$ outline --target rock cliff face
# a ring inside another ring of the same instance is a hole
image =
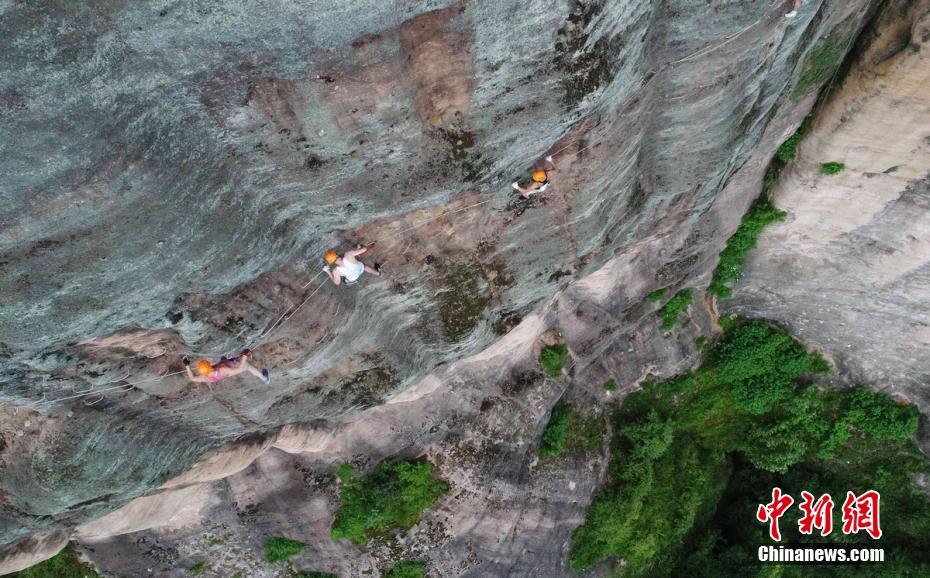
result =
[[[747,275],[732,303],[732,310],[780,320],[801,338],[834,355],[839,383],[862,383],[898,394],[927,411],[930,362],[926,353],[930,340],[930,133],[930,105],[927,98],[930,76],[930,2],[903,3],[884,13],[867,39],[871,42],[834,97],[819,114],[799,150],[798,157],[775,191],[776,205],[789,212],[790,218],[763,237],[747,268]],[[846,167],[836,175],[822,174],[822,163],[841,163]]]
[[[242,2],[111,2],[85,6],[0,3],[0,148],[0,220],[0,367],[3,572],[49,556],[72,534],[101,568],[118,575],[183,575],[213,535],[228,544],[211,564],[219,574],[275,575],[257,550],[267,536],[286,535],[309,543],[298,565],[351,575],[382,570],[401,555],[428,558],[438,575],[559,575],[565,572],[568,537],[583,515],[605,463],[597,452],[557,466],[535,463],[536,446],[550,408],[565,396],[597,416],[610,377],[626,392],[647,374],[668,375],[692,365],[695,338],[712,330],[713,316],[703,302],[691,307],[691,324],[663,336],[646,295],[658,288],[705,287],[718,252],[759,190],[762,172],[779,143],[795,130],[879,3],[809,1],[795,21],[784,20],[788,2],[423,1]],[[430,457],[454,489],[415,528],[397,540],[363,550],[327,537],[337,497],[332,473],[341,460],[366,465],[391,455]],[[218,357],[249,345],[272,374],[271,384],[240,376],[208,389],[178,376],[182,354]],[[334,288],[318,273],[323,249],[377,241],[371,258],[385,263],[386,277]],[[735,308],[794,316],[795,295],[810,290],[813,277],[801,277],[771,300],[761,255]],[[560,169],[551,188],[528,204],[516,201],[508,183],[549,153]],[[562,379],[544,378],[535,361],[542,343],[565,340],[573,360]],[[921,194],[916,183],[895,211],[882,212],[889,231]],[[911,266],[881,252],[874,253],[896,277]],[[859,173],[887,171],[855,160],[847,148],[842,158]],[[923,169],[910,165],[888,178],[915,181]],[[807,243],[842,252],[847,245],[821,237]],[[806,164],[830,156],[804,149]],[[867,373],[882,361],[849,365]]]

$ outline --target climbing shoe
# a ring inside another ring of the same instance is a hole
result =
[[[268,384],[270,381],[270,375],[267,369],[262,369],[262,379],[265,384]]]

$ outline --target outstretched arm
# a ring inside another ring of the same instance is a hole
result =
[[[191,381],[200,383],[208,381],[204,377],[195,375],[192,371],[189,365],[184,365],[188,376]]]
[[[533,192],[540,187],[540,184],[534,181],[528,187],[524,188],[519,186],[517,182],[512,183],[512,187],[520,193],[523,197],[528,199]]]
[[[344,258],[349,257],[354,258],[363,254],[367,252],[373,245],[373,244],[353,250],[347,251],[344,256]]]
[[[323,269],[324,272],[333,284],[338,286],[341,282],[341,275],[337,273],[327,264]]]
[[[550,156],[547,156],[545,160],[546,160],[550,167],[547,171],[548,172],[556,172],[559,170],[557,166],[554,162],[553,158],[550,154]]]

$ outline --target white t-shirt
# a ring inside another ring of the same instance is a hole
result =
[[[363,263],[357,261],[353,263],[343,260],[343,264],[336,267],[336,271],[344,277],[349,282],[353,282],[360,278],[363,273],[364,273],[365,267]]]

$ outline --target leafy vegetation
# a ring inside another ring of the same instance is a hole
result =
[[[594,452],[600,448],[604,427],[602,420],[594,416],[586,418],[567,403],[560,402],[554,406],[548,423],[543,432],[539,450],[540,457],[544,459],[561,456],[571,449],[577,449]]]
[[[210,565],[205,562],[201,561],[196,563],[191,567],[190,572],[192,576],[198,576],[203,574],[210,569]]]
[[[809,128],[813,116],[810,113],[803,121],[797,131],[785,141],[782,144],[777,151],[774,160],[781,164],[781,169],[796,157],[798,145]]]
[[[550,419],[543,432],[539,450],[540,456],[544,458],[551,457],[555,457],[563,454],[567,448],[566,444],[569,425],[571,421],[572,413],[571,407],[566,404],[558,403],[553,409],[550,415]]]
[[[426,574],[426,570],[424,564],[407,561],[401,561],[394,565],[390,571],[386,574],[386,578],[425,578]]]
[[[561,375],[561,371],[568,356],[568,352],[567,347],[563,344],[549,345],[542,349],[539,359],[540,364],[548,375],[552,377],[557,377]]]
[[[712,281],[708,289],[709,292],[721,298],[728,298],[732,293],[731,285],[741,278],[743,261],[748,253],[756,246],[759,236],[765,227],[775,222],[782,221],[785,217],[785,213],[775,208],[765,198],[760,198],[751,206],[734,235],[728,239],[726,246],[720,255],[718,264],[714,271]]]
[[[668,330],[674,327],[680,314],[692,303],[693,297],[690,289],[683,289],[678,292],[658,310],[657,314],[662,321],[661,326],[662,330]]]
[[[80,561],[73,549],[67,547],[52,557],[29,568],[9,575],[14,578],[99,578],[98,574],[89,566]]]
[[[833,162],[829,162],[820,164],[820,170],[822,174],[830,176],[835,175],[841,172],[845,169],[845,165],[843,163]]]
[[[791,94],[792,100],[798,102],[813,90],[817,89],[827,82],[833,75],[845,58],[848,41],[843,38],[844,34],[840,29],[835,29],[830,35],[815,46],[807,60],[803,71]]]
[[[607,391],[612,391],[616,390],[617,386],[616,380],[610,379],[603,384],[603,388]]]
[[[656,303],[660,301],[664,298],[667,293],[667,288],[661,288],[655,291],[654,291],[647,295],[647,299],[652,302]]]
[[[930,464],[911,441],[917,430],[917,409],[868,390],[823,390],[809,383],[809,375],[830,370],[822,356],[810,352],[784,332],[761,321],[731,321],[720,339],[707,347],[699,369],[659,384],[645,384],[642,390],[628,396],[613,418],[615,427],[608,484],[592,501],[585,523],[573,533],[570,563],[578,571],[610,557],[626,561],[621,571],[630,575],[706,575],[710,567],[720,576],[804,575],[804,566],[776,568],[754,565],[757,547],[770,541],[754,516],[756,506],[769,498],[772,486],[779,486],[799,499],[801,490],[843,498],[846,491],[880,490],[886,562],[879,570],[904,575],[925,575],[930,568],[930,501],[912,481],[914,475],[930,473]],[[782,519],[782,533],[794,532],[786,542],[825,541],[797,534],[797,507]],[[868,573],[870,567],[828,567],[827,575],[848,575],[852,571]],[[830,540],[851,542],[871,539],[835,531]]]
[[[343,464],[338,471],[342,504],[336,513],[331,533],[334,539],[347,538],[358,544],[363,544],[371,537],[386,534],[396,528],[409,528],[418,521],[422,512],[436,502],[440,495],[449,489],[448,484],[434,478],[432,464],[427,461],[386,460],[379,463],[370,474],[360,476],[350,464]]]
[[[728,241],[726,247],[720,255],[720,260],[714,272],[712,281],[708,291],[721,298],[728,298],[732,292],[731,285],[740,279],[742,272],[742,264],[747,254],[754,248],[763,229],[770,224],[784,220],[786,214],[773,206],[768,200],[770,193],[778,182],[785,167],[796,157],[798,145],[810,127],[812,116],[808,115],[795,133],[782,143],[766,170],[763,179],[762,191],[759,198],[749,209],[736,232]]]
[[[306,546],[302,542],[282,537],[273,537],[265,542],[265,554],[266,560],[270,563],[284,562],[300,552]]]

